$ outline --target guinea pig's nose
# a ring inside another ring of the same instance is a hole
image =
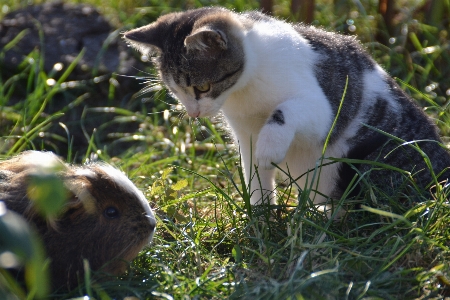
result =
[[[148,218],[150,226],[151,231],[149,236],[148,239],[148,244],[150,244],[152,242],[155,231],[156,225],[156,219],[152,216],[147,216],[149,215],[145,216]]]
[[[145,216],[148,218],[150,225],[151,231],[154,231],[156,226],[156,219],[152,216],[147,216],[149,215]]]

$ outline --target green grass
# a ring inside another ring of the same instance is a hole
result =
[[[100,282],[91,281],[89,277],[79,288],[69,293],[56,292],[47,297],[62,299],[86,296],[97,299],[121,299],[127,296],[142,299],[372,299],[439,299],[450,295],[450,210],[447,188],[404,207],[396,198],[384,196],[383,192],[367,183],[367,192],[354,199],[341,199],[337,205],[348,210],[340,221],[332,221],[311,204],[307,192],[297,192],[294,184],[280,184],[277,210],[267,207],[250,207],[238,154],[229,142],[220,122],[213,123],[205,119],[198,122],[187,119],[164,90],[138,95],[122,106],[123,100],[115,97],[113,83],[109,84],[109,93],[104,102],[97,101],[97,107],[85,105],[92,95],[92,86],[85,82],[77,82],[74,89],[66,83],[72,66],[49,75],[42,71],[42,58],[39,52],[32,52],[15,73],[0,72],[0,155],[5,158],[26,149],[43,149],[55,151],[76,164],[95,157],[120,167],[146,195],[157,214],[158,227],[154,242],[134,260],[125,275]],[[314,24],[348,33],[350,24],[356,26],[354,31],[373,55],[426,110],[436,120],[447,143],[450,121],[447,107],[450,99],[450,40],[448,36],[448,3],[441,18],[430,23],[420,3],[416,1],[397,1],[402,9],[396,19],[395,36],[387,36],[374,1],[344,1],[318,0]],[[113,1],[87,0],[98,7],[116,27],[131,28],[152,20],[160,14],[213,3],[208,1],[167,1],[164,5],[156,1]],[[4,269],[0,269],[0,294],[14,293],[19,299],[33,298],[32,292],[28,294],[6,276]],[[226,6],[239,10],[257,8],[257,1],[227,1]],[[289,1],[277,1],[274,12],[283,18],[294,19],[289,13]],[[74,108],[80,108],[79,119],[60,121]],[[61,109],[53,109],[53,101],[62,97],[71,104]],[[78,126],[84,140],[74,137],[68,128],[68,124]],[[11,0],[5,2],[12,8],[22,7],[24,3]],[[386,45],[379,43],[380,37],[394,38]],[[55,78],[56,84],[52,86],[46,84],[48,78]],[[362,205],[362,209],[354,209],[356,204]],[[355,180],[365,180],[363,174]],[[29,282],[31,288],[38,283]]]

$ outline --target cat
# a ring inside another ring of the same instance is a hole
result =
[[[420,153],[409,144],[403,144],[391,136],[407,141],[418,141],[417,145],[428,155],[439,181],[445,182],[449,177],[450,155],[442,145],[436,126],[413,101],[366,51],[354,37],[330,32],[311,26],[288,23],[255,11],[238,13],[219,7],[208,7],[163,15],[151,24],[126,32],[122,35],[128,43],[146,55],[158,54],[154,60],[160,77],[175,98],[183,104],[189,116],[193,118],[209,117],[222,113],[240,150],[247,184],[251,195],[251,204],[276,203],[275,190],[275,164],[296,179],[299,187],[314,187],[314,203],[341,197],[357,174],[366,178],[348,194],[354,196],[361,192],[367,180],[384,189],[394,190],[406,182],[407,173],[388,169],[372,170],[372,164],[358,163],[362,160],[377,161],[414,174],[414,180],[423,190],[433,186],[432,175]],[[328,135],[329,139],[324,157],[356,159],[354,164],[339,162],[320,167],[320,178],[302,174],[315,169],[319,163]],[[337,120],[330,135],[330,130],[337,115]],[[414,187],[409,187],[410,192],[414,192]]]

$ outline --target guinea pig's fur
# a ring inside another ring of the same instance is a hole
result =
[[[8,160],[0,161],[0,200],[5,202],[9,209],[22,215],[39,233],[43,241],[47,254],[51,260],[50,265],[52,285],[55,289],[61,287],[69,289],[76,287],[84,279],[83,259],[87,259],[92,270],[101,270],[109,274],[118,275],[124,272],[128,262],[135,258],[141,249],[151,242],[155,228],[155,217],[145,197],[122,172],[105,163],[93,163],[80,166],[67,165],[51,152],[27,151]],[[43,218],[31,200],[33,191],[29,186],[30,176],[50,167],[63,182],[69,199],[55,218]]]

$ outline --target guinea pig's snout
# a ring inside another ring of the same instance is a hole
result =
[[[154,234],[156,226],[156,220],[154,216],[152,215],[146,215],[147,218],[149,222],[150,226],[150,234],[148,242],[150,244],[152,241]]]
[[[155,230],[156,226],[156,220],[154,216],[152,216],[146,215],[146,216],[149,221],[150,225],[150,228],[153,232]]]

